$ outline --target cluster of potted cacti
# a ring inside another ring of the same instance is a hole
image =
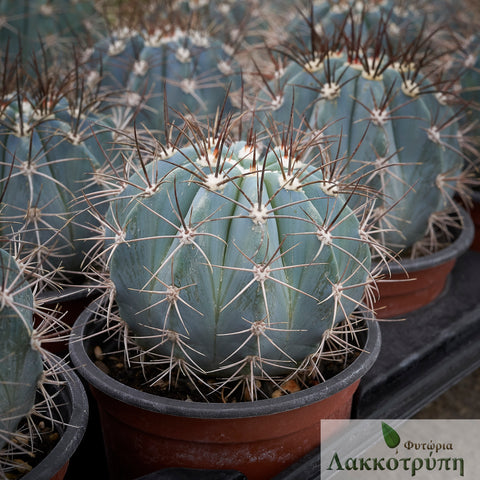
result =
[[[442,79],[435,75],[439,60],[467,51],[446,46],[447,30],[440,29],[435,11],[417,5],[421,14],[395,2],[339,2],[176,1],[28,2],[12,14],[9,2],[0,5],[0,42],[5,45],[0,81],[0,221],[2,273],[1,330],[14,335],[0,339],[20,357],[0,356],[12,364],[0,367],[2,394],[23,411],[12,416],[7,404],[0,412],[0,439],[8,459],[0,465],[0,475],[8,478],[19,419],[33,413],[37,385],[44,382],[37,334],[65,323],[53,314],[37,327],[32,320],[38,304],[73,286],[91,289],[96,299],[84,309],[69,336],[71,363],[90,385],[99,410],[111,478],[135,478],[165,467],[238,469],[251,478],[270,478],[320,443],[320,419],[348,417],[355,389],[381,348],[376,317],[394,317],[431,302],[444,288],[445,277],[424,296],[418,283],[404,280],[422,276],[420,265],[446,259],[445,276],[472,240],[471,219],[461,204],[468,205],[472,187],[478,183],[472,117],[479,103],[473,88],[449,88],[463,77],[449,70]],[[45,13],[72,12],[72,21],[59,25],[34,23],[29,8]],[[55,35],[60,45],[72,45],[73,58],[33,40]],[[386,287],[393,285],[395,294],[408,285],[408,307],[396,305]],[[33,377],[18,388],[15,379],[2,374],[25,375]],[[13,275],[19,295],[15,302],[9,284]]]

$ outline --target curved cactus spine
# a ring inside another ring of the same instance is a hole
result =
[[[331,182],[325,174],[334,161],[313,167],[311,158],[323,155],[325,146],[318,138],[305,136],[294,140],[288,135],[271,138],[269,147],[256,141],[230,143],[228,127],[216,135],[201,136],[195,124],[189,146],[175,148],[169,157],[156,158],[128,179],[126,189],[114,199],[104,220],[106,241],[105,252],[121,319],[127,324],[135,343],[164,366],[157,377],[167,379],[177,370],[204,383],[209,376],[226,377],[231,381],[245,380],[254,390],[254,378],[266,379],[302,370],[304,363],[318,354],[325,337],[341,321],[349,318],[354,310],[361,307],[366,285],[370,285],[370,242],[355,214],[347,205],[349,186]]]
[[[38,383],[42,378],[43,368],[42,357],[36,345],[32,320],[34,308],[34,298],[29,285],[24,278],[22,271],[12,256],[5,251],[0,249],[0,275],[1,279],[0,296],[0,450],[12,441],[12,437],[18,426],[20,420],[28,416],[31,412],[35,403],[35,396]]]
[[[382,37],[370,43],[354,37],[351,42],[345,42],[345,37],[336,36],[320,50],[305,53],[298,62],[292,62],[283,75],[269,84],[271,114],[279,121],[289,115],[293,104],[296,126],[304,117],[312,128],[319,128],[331,123],[330,131],[342,135],[341,149],[345,151],[346,162],[344,168],[352,177],[382,193],[377,202],[376,215],[383,243],[396,252],[412,248],[413,256],[424,249],[427,241],[426,250],[438,248],[435,244],[434,225],[445,221],[445,214],[455,209],[453,198],[456,191],[463,191],[468,181],[470,166],[466,162],[459,144],[459,119],[462,113],[443,103],[443,98],[436,86],[421,74],[429,58],[420,50],[428,44],[415,40],[413,44],[390,58],[382,46]]]
[[[53,67],[48,76],[41,76],[22,86],[17,86],[13,93],[4,90],[0,115],[0,184],[2,192],[2,208],[0,212],[0,228],[6,242],[2,247],[9,250],[12,237],[23,243],[23,253],[36,252],[39,266],[46,272],[63,269],[60,278],[68,281],[69,274],[80,273],[85,251],[89,248],[85,242],[91,235],[91,216],[84,212],[87,206],[83,194],[103,190],[102,164],[105,160],[104,148],[108,149],[113,143],[113,137],[110,131],[98,125],[101,117],[96,112],[97,98],[89,99],[78,80],[67,75],[59,85],[53,76]]]

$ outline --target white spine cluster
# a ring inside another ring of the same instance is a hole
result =
[[[256,203],[251,210],[249,214],[249,216],[256,225],[265,224],[268,218],[268,210],[265,205],[260,205]]]

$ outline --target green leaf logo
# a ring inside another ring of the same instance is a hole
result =
[[[394,429],[384,422],[382,422],[382,431],[385,442],[389,448],[396,448],[400,443],[400,437],[396,431]]]

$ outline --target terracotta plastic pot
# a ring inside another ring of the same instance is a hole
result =
[[[378,281],[379,299],[374,305],[378,318],[390,318],[402,316],[429,304],[439,296],[445,289],[450,273],[454,267],[457,258],[467,251],[472,243],[474,235],[474,226],[470,215],[463,209],[459,207],[463,218],[463,229],[459,231],[455,241],[445,248],[433,254],[419,258],[401,260],[400,264],[392,263],[390,267],[390,274],[385,268],[383,271],[386,281]]]
[[[79,378],[67,365],[65,373],[59,373],[59,378],[63,383],[60,389],[54,385],[47,385],[50,394],[55,396],[55,415],[65,426],[59,426],[60,440],[45,458],[28,473],[22,477],[22,480],[61,480],[65,477],[71,457],[76,451],[83,437],[87,426],[89,410],[88,401],[85,389]]]
[[[99,336],[89,337],[100,328],[87,309],[77,320],[70,342],[70,357],[77,370],[89,384],[98,405],[110,477],[116,480],[131,479],[168,467],[236,470],[246,475],[249,480],[265,480],[272,477],[320,444],[320,420],[324,418],[350,418],[352,397],[362,377],[374,363],[380,348],[380,330],[377,322],[368,322],[364,350],[354,362],[338,375],[314,387],[274,399],[225,404],[181,401],[141,392],[116,381],[97,368],[90,358],[93,349],[99,342]]]

